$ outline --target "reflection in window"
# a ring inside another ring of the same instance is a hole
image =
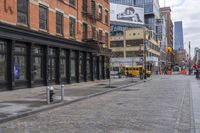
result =
[[[27,26],[28,22],[28,0],[17,0],[17,22],[19,23],[26,24]]]
[[[14,58],[14,79],[17,80],[26,80],[26,57],[24,56],[19,55],[15,55]]]
[[[64,58],[60,60],[60,70],[61,76],[62,78],[66,77],[66,59]]]
[[[33,64],[34,78],[36,80],[42,79],[43,78],[42,71],[42,58],[40,57],[35,57],[34,60]]]
[[[71,77],[74,78],[75,78],[76,74],[76,70],[75,67],[76,69],[75,60],[73,59],[71,59]]]

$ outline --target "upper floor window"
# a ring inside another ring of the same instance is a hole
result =
[[[105,43],[108,48],[108,33],[106,31],[105,36]]]
[[[109,15],[107,10],[105,10],[105,22],[108,26]]]
[[[99,30],[99,41],[102,41],[103,35],[103,31],[101,30]]]
[[[87,0],[83,0],[82,3],[83,12],[87,12]]]
[[[87,33],[88,35],[87,30],[87,24],[85,23],[83,23],[83,39],[87,39]]]
[[[56,12],[56,32],[60,34],[63,34],[63,14],[59,12]]]
[[[75,37],[75,23],[76,23],[74,18],[72,17],[70,17],[70,24],[69,22],[70,26],[69,24],[70,32],[70,37],[76,38]]]
[[[102,19],[102,7],[103,6],[99,5],[99,18]]]
[[[26,24],[27,26],[28,22],[28,0],[17,0],[17,22],[22,24]]]
[[[42,29],[47,30],[48,28],[48,11],[47,7],[40,5],[39,8],[39,25],[40,29]]]
[[[75,6],[76,2],[76,0],[69,0],[69,4]]]

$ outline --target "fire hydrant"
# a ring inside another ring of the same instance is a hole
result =
[[[53,96],[55,93],[54,94],[54,89],[51,85],[49,93],[50,101],[51,102],[53,102]]]

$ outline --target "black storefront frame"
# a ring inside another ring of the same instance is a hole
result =
[[[37,84],[40,85],[34,81],[33,76],[28,76],[33,74],[33,65],[32,60],[34,56],[32,52],[33,46],[38,45],[44,48],[43,58],[44,60],[43,68],[44,78],[43,84],[45,85],[49,85],[48,77],[47,74],[48,74],[47,69],[48,67],[47,62],[49,57],[48,55],[48,51],[49,47],[53,47],[56,48],[56,59],[59,59],[59,49],[64,49],[68,50],[66,59],[67,58],[66,62],[70,65],[70,60],[69,55],[72,50],[75,50],[79,55],[79,52],[88,52],[92,54],[96,54],[97,50],[96,51],[95,45],[85,45],[84,43],[78,42],[72,40],[68,41],[67,39],[61,39],[54,36],[49,35],[29,30],[25,28],[22,29],[15,26],[9,25],[4,24],[0,23],[0,27],[1,29],[0,34],[0,38],[4,40],[6,40],[8,49],[7,52],[7,72],[8,78],[7,76],[8,83],[7,85],[8,89],[22,88],[27,87],[33,87]],[[17,42],[20,42],[26,46],[26,50],[27,52],[25,57],[26,63],[26,81],[25,86],[18,84],[14,79],[14,72],[13,68],[14,64],[14,54],[15,56],[14,48]],[[56,63],[56,79],[55,84],[59,84],[60,83],[60,79],[58,78],[60,77],[59,70],[59,63]],[[67,69],[67,73],[66,74],[67,78],[67,82],[70,83],[70,76],[69,78],[70,70],[70,66],[66,65]],[[77,81],[75,82],[80,82],[78,69],[76,69],[76,75]],[[91,68],[93,68],[93,56],[91,56]],[[80,64],[78,60],[79,56],[77,54],[78,58],[74,61],[78,64]],[[91,76],[93,80],[93,69],[91,69]],[[85,76],[87,75],[86,73]]]

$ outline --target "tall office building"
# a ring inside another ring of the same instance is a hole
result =
[[[177,50],[183,50],[184,49],[183,36],[183,32],[182,21],[178,21],[174,23],[174,34],[175,32],[174,37],[174,49]]]
[[[164,8],[160,8],[160,12],[161,16],[163,16],[165,18],[166,24],[166,29],[167,43],[167,47],[169,47],[173,48],[173,25],[171,17],[171,8],[169,7],[162,7]],[[167,57],[168,63],[170,63],[174,62],[173,56],[172,52],[171,54],[168,54],[168,59]]]

